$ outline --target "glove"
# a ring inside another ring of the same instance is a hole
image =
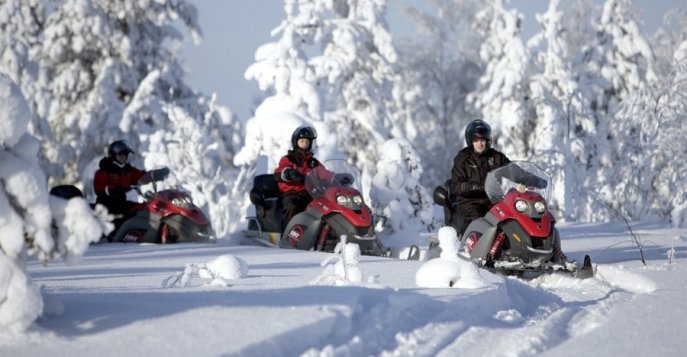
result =
[[[538,178],[536,186],[537,187],[541,189],[542,189],[546,188],[548,184],[547,180],[546,180],[542,178]]]
[[[151,172],[152,180],[154,181],[158,181],[166,179],[169,175],[170,174],[170,170],[168,167],[164,167],[159,169],[153,170]]]
[[[353,176],[347,173],[339,173],[341,174],[336,174],[334,178],[334,181],[339,183],[340,185],[347,186],[353,183]]]
[[[287,168],[282,171],[281,177],[283,181],[288,182],[302,182],[304,181],[304,177],[301,173],[296,170],[292,168]]]
[[[483,189],[482,185],[474,182],[462,182],[461,185],[461,191],[464,192],[470,192],[479,191],[483,190]]]

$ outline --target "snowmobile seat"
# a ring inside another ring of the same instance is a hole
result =
[[[266,213],[266,211],[277,208],[280,195],[280,192],[276,181],[273,174],[265,174],[261,175],[258,175],[254,178],[253,187],[250,192],[250,200],[260,212],[263,217]]]
[[[59,185],[54,187],[50,190],[49,194],[53,196],[58,197],[65,199],[70,199],[75,197],[79,197],[83,198],[83,193],[76,187],[72,185]]]
[[[281,224],[282,218],[280,193],[277,182],[273,174],[258,175],[254,178],[253,187],[250,192],[249,196],[251,201],[255,206],[256,212],[255,222],[256,226],[254,228],[260,231],[277,232],[281,232]]]

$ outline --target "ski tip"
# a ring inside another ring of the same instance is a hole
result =
[[[582,279],[593,277],[594,273],[593,267],[591,261],[591,259],[589,255],[585,255],[582,268],[577,271],[576,277]]]

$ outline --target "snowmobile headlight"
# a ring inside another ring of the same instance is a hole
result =
[[[182,208],[188,208],[192,206],[193,204],[189,197],[177,196],[179,197],[174,197],[172,200],[172,204],[175,206]]]
[[[528,203],[522,200],[517,200],[515,203],[515,209],[519,212],[521,213],[526,211],[528,208]]]
[[[344,195],[337,195],[336,200],[337,198],[337,204],[343,207],[345,207],[350,208],[351,204],[351,201],[349,197]]]
[[[352,198],[352,208],[355,210],[359,210],[361,209],[363,204],[363,200],[361,196],[359,195],[354,195]]]
[[[536,212],[541,214],[541,213],[545,212],[546,208],[546,204],[544,202],[540,201],[534,203],[534,208]]]
[[[337,195],[337,204],[342,207],[348,208],[356,211],[362,209],[363,200],[360,195],[349,196],[345,195]]]

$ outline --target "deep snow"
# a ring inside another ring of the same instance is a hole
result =
[[[321,265],[331,254],[249,246],[229,246],[226,239],[214,244],[145,245],[119,244],[93,244],[79,264],[67,265],[53,262],[46,266],[32,259],[27,266],[34,282],[42,287],[46,312],[25,335],[0,337],[0,356],[128,356],[155,355],[176,356],[257,355],[261,356],[324,355],[508,356],[523,355],[684,355],[682,342],[687,323],[687,310],[684,301],[687,291],[687,229],[671,229],[664,225],[643,223],[632,226],[645,243],[647,266],[642,268],[639,253],[622,224],[579,224],[562,226],[563,245],[570,258],[580,260],[588,251],[597,265],[597,277],[583,281],[555,276],[526,281],[479,272],[489,284],[482,288],[418,288],[415,281],[418,270],[426,263],[375,257],[361,257],[358,264],[364,282],[341,286],[312,284],[329,268]],[[180,275],[189,263],[220,266],[223,259],[245,273],[237,280],[228,272],[224,284],[212,284],[209,275],[193,274],[184,287],[162,287],[169,278]]]

